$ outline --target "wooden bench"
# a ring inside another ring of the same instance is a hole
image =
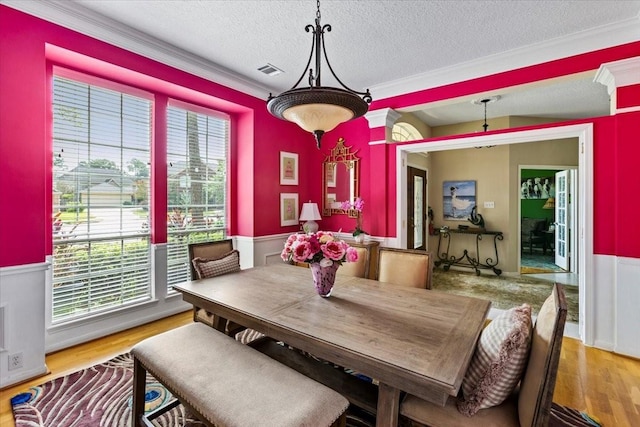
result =
[[[352,406],[362,409],[372,416],[376,416],[378,396],[378,386],[350,374],[341,369],[300,353],[300,352],[279,344],[274,340],[267,337],[252,342],[248,345],[289,367],[329,387],[347,398]]]
[[[163,408],[145,416],[144,411],[144,399],[146,388],[146,372],[150,373],[172,393],[183,405],[208,426],[275,426],[279,427],[322,426],[344,426],[346,418],[345,412],[349,404],[348,400],[340,394],[257,351],[201,323],[193,323],[149,338],[134,346],[131,352],[134,359],[132,423],[134,427],[151,426],[150,420],[165,412],[168,408]]]

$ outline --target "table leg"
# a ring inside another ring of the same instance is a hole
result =
[[[376,419],[376,427],[397,427],[398,422],[400,391],[399,389],[383,383],[379,383],[379,389],[377,410]]]

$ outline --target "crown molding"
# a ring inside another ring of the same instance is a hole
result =
[[[369,127],[372,128],[383,127],[392,128],[394,124],[401,115],[402,114],[390,108],[383,108],[383,109],[371,111],[365,114],[365,117],[369,123]]]
[[[632,85],[640,83],[640,56],[607,63],[601,65],[601,66],[593,80],[607,86],[608,92],[611,95],[616,88]]]
[[[249,79],[242,78],[233,72],[199,56],[191,54],[170,44],[166,43],[137,30],[94,12],[79,4],[61,0],[0,0],[1,3],[15,9],[53,23],[162,63],[203,78],[253,96],[263,98],[274,89],[259,84]]]
[[[428,88],[437,87],[534,65],[640,40],[640,15],[626,20],[542,42],[492,55],[428,72],[414,75],[409,77],[370,87],[370,91],[375,94],[378,100],[415,92]]]
[[[203,78],[259,98],[266,98],[266,94],[278,91],[250,79],[244,78],[225,68],[129,27],[94,12],[76,3],[60,0],[0,0],[0,3],[45,20],[62,26]],[[436,87],[546,62],[640,40],[640,15],[623,21],[538,43],[447,67],[370,87],[379,100],[418,91],[427,88]]]

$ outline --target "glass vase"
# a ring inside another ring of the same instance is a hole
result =
[[[340,264],[335,261],[331,266],[323,267],[318,263],[311,263],[310,268],[312,273],[314,285],[317,293],[322,297],[328,298],[332,291],[335,282],[336,272]]]

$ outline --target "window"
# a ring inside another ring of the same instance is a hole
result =
[[[418,140],[423,138],[419,131],[412,125],[408,123],[404,122],[398,122],[393,125],[392,132],[392,141],[402,142]]]
[[[148,223],[149,203],[149,171],[151,136],[151,101],[138,97],[57,76],[53,80],[53,256],[52,323],[60,323],[92,315],[150,299],[152,295],[150,273],[150,247]]]
[[[173,106],[169,106],[167,124],[168,210],[167,216],[168,236],[167,262],[168,274],[167,282],[169,286],[189,279],[188,243],[225,239],[226,221],[226,199],[227,155],[229,142],[229,119],[221,114],[212,112],[198,112]]]

